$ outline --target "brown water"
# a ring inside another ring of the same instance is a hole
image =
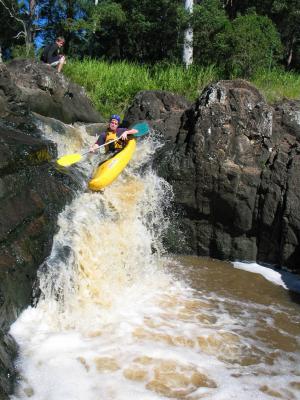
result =
[[[51,400],[118,400],[207,399],[220,400],[281,399],[294,400],[300,398],[300,320],[299,305],[291,300],[289,291],[268,281],[260,275],[233,268],[231,264],[204,258],[167,256],[162,246],[161,236],[169,222],[164,215],[164,205],[168,203],[171,193],[170,187],[149,169],[141,174],[137,168],[150,152],[148,143],[144,144],[125,172],[116,182],[101,193],[82,192],[59,216],[59,231],[55,238],[51,255],[38,274],[42,296],[36,307],[28,307],[12,327],[11,332],[20,346],[20,354],[17,365],[21,380],[12,399]]]
[[[259,391],[273,398],[292,399],[300,398],[300,366],[299,362],[300,346],[300,307],[298,301],[298,295],[270,282],[258,274],[232,268],[232,264],[207,258],[191,257],[182,257],[176,260],[180,264],[175,266],[170,265],[170,269],[178,278],[183,280],[196,291],[197,295],[208,300],[205,304],[199,304],[199,321],[212,327],[218,321],[218,317],[213,318],[212,314],[224,314],[231,319],[228,332],[216,334],[217,330],[211,335],[199,338],[200,349],[205,352],[213,353],[220,359],[232,364],[239,371],[232,374],[237,378],[248,377],[253,380],[259,375]],[[235,347],[239,348],[238,355],[233,358]],[[268,383],[268,376],[276,377]],[[203,308],[209,309],[207,314],[203,313]],[[222,351],[228,346],[228,353]]]

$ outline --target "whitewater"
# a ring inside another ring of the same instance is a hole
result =
[[[128,167],[114,183],[101,192],[95,193],[86,190],[86,184],[97,161],[96,156],[90,156],[82,163],[73,168],[83,187],[58,218],[58,231],[54,238],[51,254],[39,268],[36,304],[26,309],[12,326],[10,332],[20,346],[16,367],[19,375],[17,387],[10,400],[116,400],[207,399],[221,400],[238,399],[300,399],[300,321],[299,306],[288,299],[286,289],[247,271],[236,270],[228,263],[190,257],[176,257],[166,253],[163,243],[166,232],[171,229],[175,216],[171,211],[172,187],[154,172],[150,161],[160,145],[152,132],[148,137],[139,141],[137,150]],[[89,137],[84,128],[76,129],[77,141],[71,141],[52,132],[60,153],[78,151],[79,146],[87,146],[95,139]]]

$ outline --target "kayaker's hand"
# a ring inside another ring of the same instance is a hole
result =
[[[127,140],[128,131],[127,131],[123,132],[123,133],[120,137],[121,140]]]
[[[94,153],[100,146],[99,145],[95,143],[96,144],[94,144],[90,147],[89,152],[90,152]]]
[[[130,135],[134,134],[138,132],[136,129],[129,129],[131,130],[126,130],[120,137],[120,139],[125,140],[129,139],[128,138],[128,135]]]

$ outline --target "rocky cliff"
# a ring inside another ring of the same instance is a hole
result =
[[[148,119],[154,128],[165,136],[166,142],[156,156],[155,167],[161,176],[168,180],[173,186],[177,211],[177,221],[182,235],[175,235],[170,232],[167,239],[168,245],[172,252],[180,252],[231,260],[245,260],[284,266],[293,271],[300,272],[300,221],[298,212],[300,205],[300,148],[299,144],[300,124],[300,101],[285,101],[273,106],[268,105],[260,93],[245,80],[221,81],[207,87],[193,105],[188,105],[184,99],[177,96],[160,92],[141,92],[136,97],[126,116],[129,123],[139,119]]]
[[[22,100],[26,105],[27,109],[47,117],[52,117],[65,123],[84,122],[98,122],[102,120],[100,114],[94,109],[83,88],[73,83],[62,74],[58,74],[57,71],[47,64],[37,63],[30,60],[14,60],[7,66],[13,84],[17,86]]]
[[[85,121],[90,122],[100,121],[101,117],[92,107],[82,88],[75,85],[45,65],[41,65],[27,61],[19,61],[7,66],[0,64],[0,399],[7,399],[12,390],[14,378],[13,358],[16,353],[16,345],[8,333],[9,327],[23,309],[33,301],[32,292],[38,267],[50,253],[53,236],[56,230],[57,215],[72,198],[77,185],[70,177],[59,173],[51,160],[56,158],[57,152],[55,143],[45,139],[37,126],[38,114],[33,115],[32,112],[39,113],[46,117],[58,118],[65,122]]]

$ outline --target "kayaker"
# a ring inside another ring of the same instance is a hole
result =
[[[134,134],[138,132],[136,129],[118,128],[121,120],[120,115],[114,114],[111,115],[107,129],[99,135],[98,139],[95,144],[90,147],[90,152],[94,152],[101,146],[116,139],[116,138],[120,138],[120,140],[109,144],[105,147],[105,152],[110,152],[120,151],[126,144],[128,139],[128,135]]]
[[[62,53],[62,47],[63,47],[65,43],[65,39],[62,37],[57,37],[56,42],[46,46],[43,51],[41,57],[41,61],[50,65],[53,67],[57,67],[57,71],[61,73],[63,66],[66,62],[65,56]]]

